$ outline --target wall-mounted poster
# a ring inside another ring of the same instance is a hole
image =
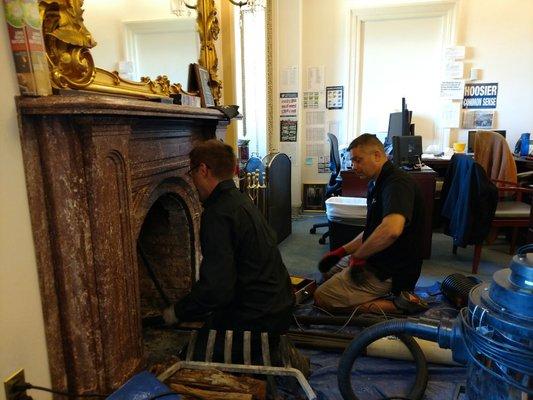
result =
[[[298,92],[290,92],[288,93],[280,93],[280,117],[296,117],[298,110]]]
[[[280,142],[297,142],[297,122],[296,118],[285,118],[280,120]]]
[[[496,108],[497,103],[498,83],[467,83],[464,88],[463,109],[489,109]]]
[[[343,86],[327,86],[326,89],[326,105],[327,109],[343,109]]]
[[[494,126],[494,122],[495,110],[464,110],[463,121],[462,127],[466,129],[492,129]]]

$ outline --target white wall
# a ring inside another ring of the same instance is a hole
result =
[[[459,16],[458,43],[469,47],[465,61],[470,66],[482,69],[481,82],[499,82],[497,105],[496,129],[507,129],[507,142],[513,148],[521,133],[533,131],[533,0],[464,0],[461,5]],[[466,139],[465,131],[458,132],[462,140]]]
[[[456,44],[468,46],[465,62],[467,73],[472,66],[483,70],[482,81],[499,83],[496,129],[507,129],[508,141],[512,147],[521,133],[533,131],[533,44],[533,0],[457,0],[458,9],[456,25]],[[295,65],[295,56],[300,53],[300,97],[306,88],[302,85],[307,67],[325,65],[326,85],[345,85],[345,96],[354,83],[349,81],[348,65],[353,56],[349,51],[350,22],[349,17],[350,9],[388,5],[402,5],[428,2],[423,0],[301,0],[301,24],[294,17],[285,18],[284,9],[295,1],[279,1],[277,20],[275,13],[273,26],[281,33],[274,43],[274,53],[280,55],[273,67],[275,83],[279,78],[279,70],[288,65]],[[304,165],[302,154],[301,180],[293,178],[293,193],[300,193],[302,183],[327,182],[327,174],[316,174],[316,165],[309,167]],[[347,132],[347,116],[351,111],[345,98],[345,112],[327,111],[327,120],[342,118],[344,130],[339,141],[351,141],[357,132]],[[305,129],[304,120],[299,118],[300,147],[305,146],[303,139]],[[455,141],[457,137],[464,139],[464,131],[452,130],[450,142]],[[273,100],[275,105],[279,103],[279,87],[274,87]],[[279,136],[279,120],[275,121],[274,140]],[[293,205],[301,198],[293,196]]]
[[[50,386],[50,380],[44,332],[44,327],[30,219],[14,97],[19,91],[4,16],[4,9],[0,6],[0,74],[2,78],[2,91],[0,95],[0,168],[0,377],[2,381],[18,369],[24,367],[26,379],[35,385]],[[50,395],[32,391],[31,395],[36,399],[49,399]],[[0,400],[5,399],[3,386],[0,390]]]
[[[273,35],[272,39],[273,81],[273,136],[270,143],[272,151],[279,151],[288,154],[291,159],[291,176],[292,180],[291,199],[293,205],[300,205],[302,188],[301,182],[301,166],[303,162],[300,149],[302,141],[302,131],[299,126],[298,141],[293,143],[280,142],[279,92],[299,92],[302,78],[298,75],[295,83],[289,86],[283,85],[280,81],[281,72],[287,68],[296,66],[300,72],[301,52],[300,45],[302,4],[303,0],[273,0]],[[298,114],[302,115],[301,108]]]

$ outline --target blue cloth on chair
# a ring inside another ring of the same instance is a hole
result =
[[[472,172],[474,164],[473,159],[465,155],[458,156],[456,154],[452,162],[451,181],[447,195],[440,214],[449,220],[449,224],[448,228],[449,234],[453,237],[454,245],[463,246],[467,235],[468,228],[470,201],[470,186],[472,182]]]
[[[450,166],[447,171],[442,191],[442,198],[443,202],[441,214],[445,221],[444,233],[453,237],[453,244],[462,247],[471,244],[481,244],[488,233],[496,208],[498,200],[498,190],[488,177],[483,168],[470,157],[466,155],[457,154],[452,157]]]

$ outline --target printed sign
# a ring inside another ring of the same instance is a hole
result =
[[[463,103],[463,109],[487,109],[496,108],[497,103],[498,83],[469,83],[465,85]]]
[[[280,142],[297,142],[297,123],[296,119],[281,119],[280,122]]]
[[[327,86],[326,89],[326,105],[327,109],[343,109],[343,86]]]
[[[450,80],[446,81],[442,81],[440,89],[440,97],[444,99],[459,100],[463,100],[464,89],[465,85],[464,80]]]
[[[289,93],[280,93],[280,117],[293,117],[297,116],[298,106],[298,93],[294,92]]]

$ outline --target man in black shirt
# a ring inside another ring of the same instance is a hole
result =
[[[289,275],[280,255],[275,234],[253,203],[236,188],[232,179],[236,163],[236,159],[231,147],[217,140],[213,139],[198,144],[189,155],[191,168],[189,172],[204,207],[201,222],[200,238],[203,258],[201,263],[199,280],[194,284],[190,293],[173,306],[166,309],[163,313],[166,323],[175,323],[179,320],[194,320],[205,319],[208,314],[207,325],[210,329],[224,330],[268,332],[278,334],[286,331],[290,325],[294,300]]]
[[[364,231],[350,242],[341,247],[326,254],[318,265],[323,274],[327,272],[344,257],[349,255],[348,267],[336,274],[319,287],[315,293],[315,302],[322,307],[335,311],[346,311],[359,305],[387,295],[391,292],[396,295],[413,290],[420,275],[422,262],[421,251],[424,220],[424,207],[423,200],[419,187],[409,174],[395,167],[387,158],[382,144],[374,135],[364,134],[353,140],[348,149],[351,154],[354,169],[358,174],[371,179],[367,197],[367,218]]]

